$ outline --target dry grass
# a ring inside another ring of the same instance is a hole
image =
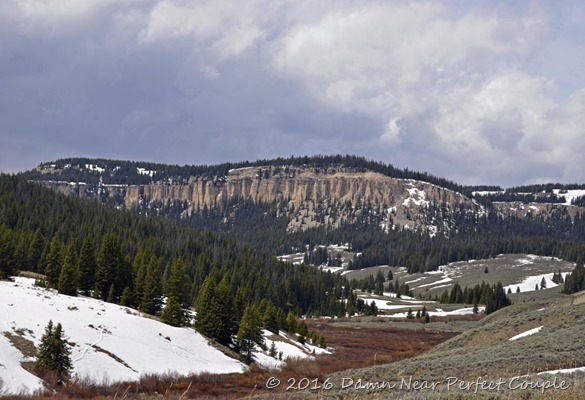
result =
[[[320,368],[320,372],[326,374],[343,370],[390,363],[419,355],[456,335],[452,332],[439,332],[427,330],[423,324],[412,324],[412,329],[405,329],[381,326],[374,328],[355,326],[349,326],[324,320],[322,321],[308,321],[309,328],[315,330],[320,334],[324,334],[328,342],[335,350],[333,354],[320,356],[315,362]]]
[[[18,330],[16,335],[10,332],[6,331],[4,335],[11,343],[14,347],[22,353],[24,357],[36,357],[36,347],[32,341],[23,337],[24,332]]]

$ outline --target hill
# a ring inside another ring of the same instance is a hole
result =
[[[78,380],[93,382],[97,384],[110,384],[122,381],[135,381],[147,374],[164,374],[170,372],[186,375],[205,372],[216,373],[240,373],[248,369],[245,365],[227,356],[214,347],[201,335],[192,329],[170,326],[151,318],[146,318],[136,310],[90,298],[59,295],[54,291],[34,286],[34,279],[17,277],[14,282],[0,281],[0,352],[2,356],[0,372],[0,394],[32,393],[44,388],[43,381],[29,372],[35,359],[34,348],[38,346],[45,327],[50,320],[62,324],[72,351],[73,377]]]
[[[338,388],[351,380],[355,383],[361,378],[362,386],[347,386],[342,395],[366,398],[373,396],[383,396],[387,398],[438,398],[472,398],[476,396],[495,398],[548,398],[575,399],[582,398],[585,391],[582,381],[583,350],[582,346],[585,318],[585,308],[580,301],[581,294],[551,301],[539,301],[514,305],[505,308],[485,318],[476,326],[438,346],[421,356],[389,364],[330,375],[331,382],[335,382]],[[366,383],[385,382],[396,385],[392,388],[381,387],[368,390]],[[414,380],[421,384],[416,391],[409,385]],[[484,381],[493,385],[480,386]]]
[[[347,267],[360,268],[384,264],[405,266],[411,272],[431,270],[450,262],[489,257],[501,253],[529,253],[566,258],[575,262],[578,247],[585,237],[584,208],[570,203],[579,204],[580,185],[550,185],[502,190],[498,187],[465,187],[429,174],[414,172],[353,156],[316,156],[222,164],[214,166],[180,166],[98,159],[66,159],[40,165],[37,169],[21,174],[24,178],[34,180],[66,194],[98,201],[142,215],[160,216],[207,231],[226,232],[233,238],[275,255],[300,252],[315,251],[315,245],[346,244],[355,253],[362,253]]]

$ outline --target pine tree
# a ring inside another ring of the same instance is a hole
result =
[[[195,328],[201,333],[216,340],[220,343],[227,345],[231,343],[232,337],[236,330],[236,325],[234,322],[233,302],[228,294],[227,286],[227,282],[218,286],[213,276],[209,275],[205,280],[195,303],[195,307],[197,311],[197,315],[195,323]]]
[[[79,289],[83,295],[89,296],[94,288],[95,286],[95,275],[97,267],[94,248],[92,242],[88,236],[82,245],[78,262],[79,281],[78,283]]]
[[[77,253],[72,242],[71,244],[67,246],[64,262],[61,271],[57,288],[59,293],[71,296],[77,296],[77,290],[78,274],[77,265]]]
[[[187,314],[183,308],[188,306],[187,288],[186,283],[188,280],[185,270],[185,265],[180,258],[173,262],[170,269],[166,287],[167,300],[161,315],[161,320],[166,323],[175,326],[182,326],[188,324],[188,318]]]
[[[369,304],[366,303],[368,302],[364,302],[363,305],[363,311],[365,315],[369,316],[373,316],[377,315],[377,307],[374,301],[373,301]]]
[[[182,326],[186,325],[187,321],[187,317],[185,312],[182,308],[176,296],[172,296],[168,298],[161,314],[161,321],[167,324],[174,326]]]
[[[30,265],[29,266],[32,271],[38,271],[41,267],[39,264],[43,250],[45,245],[45,241],[43,236],[41,233],[40,229],[37,229],[34,234],[28,250],[28,254],[27,257]]]
[[[46,264],[44,270],[46,277],[49,286],[54,288],[57,286],[63,262],[63,244],[55,234],[50,243],[49,251],[46,258]]]
[[[277,311],[272,302],[269,302],[263,315],[263,324],[265,328],[275,334],[279,334],[279,324],[277,316]]]
[[[45,332],[41,338],[41,340],[38,351],[37,360],[37,365],[46,367],[50,369],[54,367],[53,358],[53,331],[54,329],[52,320],[50,320],[45,328]]]
[[[262,333],[262,327],[261,316],[255,305],[249,305],[245,308],[243,316],[240,322],[237,334],[237,339],[241,350],[246,356],[247,363],[252,362],[252,352],[256,344],[262,345],[264,340]]]
[[[64,338],[64,334],[60,322],[54,329],[52,321],[50,321],[46,327],[39,346],[37,360],[37,367],[55,372],[58,374],[59,378],[68,376],[72,366],[70,356],[71,352]]]
[[[30,270],[28,257],[28,253],[30,242],[29,236],[25,234],[21,234],[16,236],[15,241],[16,245],[14,253],[14,265],[17,270]]]
[[[134,294],[131,288],[127,286],[123,289],[122,294],[120,300],[120,305],[128,307],[136,307]]]
[[[165,295],[168,297],[175,297],[178,302],[184,307],[189,307],[188,287],[187,284],[189,280],[189,277],[186,273],[186,267],[182,259],[179,258],[172,263],[167,281]]]
[[[95,292],[103,301],[108,299],[112,302],[117,302],[125,286],[132,286],[132,275],[131,266],[123,254],[121,242],[116,234],[106,234],[102,239],[101,245],[97,257],[97,269],[95,275]]]
[[[271,344],[269,352],[269,354],[272,358],[276,358],[277,356],[277,351],[276,346],[274,340]]]
[[[309,331],[307,326],[304,320],[301,320],[301,321],[298,326],[297,333],[301,336],[306,337],[309,335]]]
[[[295,315],[289,309],[289,311],[286,318],[287,332],[291,333],[292,334],[296,333],[298,328],[297,319]]]
[[[15,274],[16,272],[15,260],[14,258],[15,248],[12,235],[10,230],[6,229],[0,224],[0,279],[5,279]]]
[[[162,291],[160,281],[160,272],[157,260],[155,256],[151,256],[150,260],[148,263],[145,280],[142,285],[142,295],[139,306],[139,310],[148,313],[152,315],[156,315],[160,312]]]

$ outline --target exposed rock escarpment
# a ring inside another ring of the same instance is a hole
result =
[[[251,167],[228,171],[227,176],[211,179],[192,177],[185,183],[155,181],[146,185],[100,185],[93,187],[89,185],[59,182],[50,182],[50,186],[64,193],[77,195],[81,197],[98,197],[112,201],[130,210],[149,203],[166,204],[180,202],[186,205],[185,213],[189,214],[204,209],[223,209],[238,199],[256,203],[284,202],[299,215],[301,209],[306,209],[304,217],[315,215],[316,209],[325,210],[333,204],[344,205],[346,211],[350,209],[359,210],[366,205],[377,212],[391,216],[392,223],[418,225],[425,210],[433,206],[453,210],[458,209],[476,213],[485,211],[478,203],[459,193],[424,182],[394,178],[370,171],[357,171],[346,168],[331,168],[327,169],[303,168],[288,169],[264,167]],[[334,217],[321,218],[323,223],[336,224],[348,218],[348,211]],[[297,228],[303,228],[312,218],[303,219]]]

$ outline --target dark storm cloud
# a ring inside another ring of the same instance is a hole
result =
[[[447,177],[463,183],[493,183],[507,185],[546,180],[583,181],[582,172],[574,162],[585,149],[585,94],[582,70],[558,65],[580,65],[583,46],[575,37],[584,30],[576,20],[561,24],[568,14],[583,12],[576,1],[556,6],[502,2],[338,2],[207,2],[111,0],[13,0],[0,4],[0,170],[11,172],[30,168],[41,162],[67,156],[89,156],[192,164],[320,153],[350,153]]]

